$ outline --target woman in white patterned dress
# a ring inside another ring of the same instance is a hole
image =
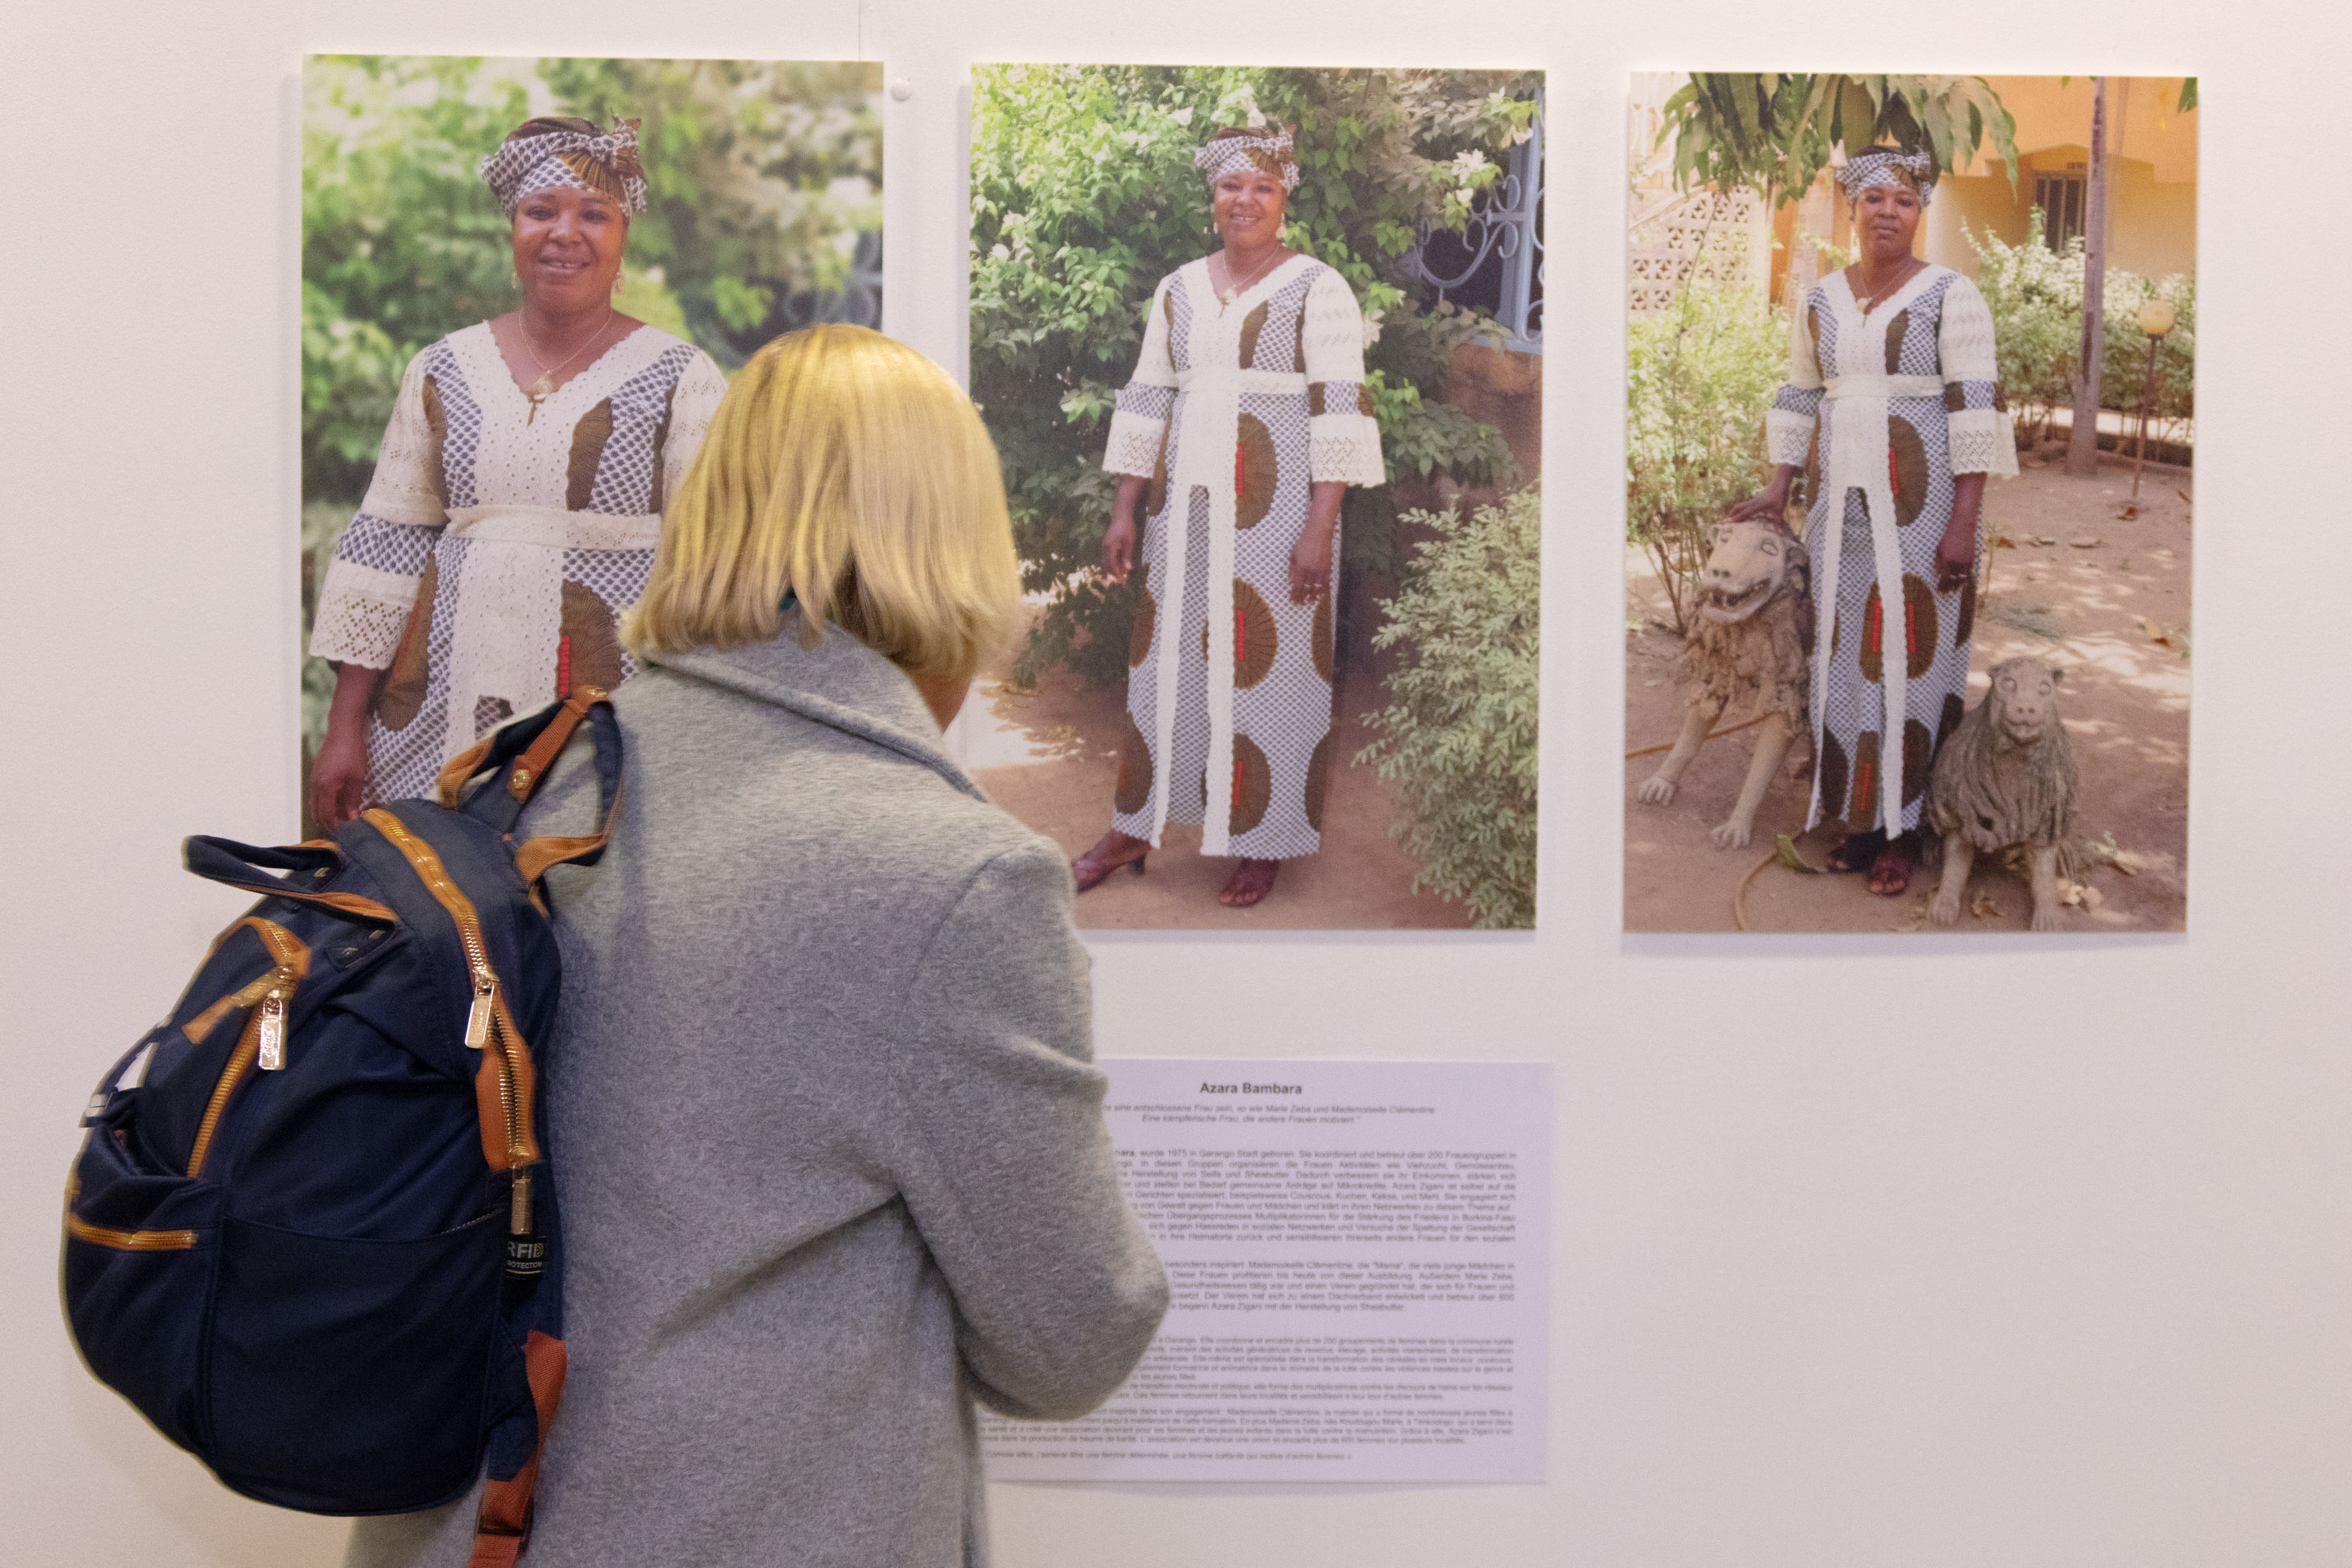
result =
[[[372,802],[426,793],[445,762],[508,716],[542,706],[577,685],[614,687],[635,669],[616,636],[616,618],[638,597],[651,563],[664,502],[693,455],[726,388],[722,373],[701,350],[613,309],[630,218],[646,202],[632,120],[602,134],[586,120],[535,119],[516,129],[481,170],[510,223],[520,310],[450,334],[423,350],[407,367],[365,500],[342,536],[321,588],[310,652],[335,663],[338,679],[326,737],[310,776],[312,814],[331,826]]]
[[[1143,578],[1130,639],[1128,710],[1109,832],[1072,863],[1081,893],[1127,863],[1139,871],[1167,822],[1202,823],[1202,853],[1240,857],[1218,901],[1247,908],[1271,892],[1281,860],[1317,853],[1334,745],[1332,578],[1340,502],[1345,486],[1384,482],[1379,435],[1363,375],[1363,321],[1352,290],[1338,272],[1282,245],[1286,199],[1299,179],[1288,131],[1225,129],[1195,154],[1210,183],[1222,250],[1165,277],[1154,291],[1136,372],[1118,398],[1104,467],[1121,476],[1103,552],[1107,574],[1123,583],[1134,566]]]
[[[1808,473],[1807,537],[1818,615],[1811,701],[1816,764],[1806,827],[1841,818],[1848,834],[1830,859],[1836,871],[1868,872],[1870,891],[1889,896],[1905,891],[1918,863],[1918,830],[1933,758],[1963,713],[1975,610],[1979,517],[1986,475],[2017,473],[2011,423],[1999,391],[1992,319],[1983,298],[1968,277],[1914,257],[1911,247],[1936,175],[1932,158],[1913,150],[1874,146],[1853,157],[1837,175],[1852,204],[1859,260],[1814,285],[1793,312],[1790,373],[1768,416],[1768,441],[1778,469],[1766,489],[1732,507],[1731,517],[1780,521],[1795,474]]]

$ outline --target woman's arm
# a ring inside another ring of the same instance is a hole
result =
[[[1321,597],[1330,587],[1335,537],[1345,489],[1344,482],[1319,479],[1311,486],[1309,512],[1291,555],[1289,590],[1293,604],[1307,604]]]
[[[1111,521],[1104,539],[1102,559],[1105,570],[1114,582],[1125,583],[1132,566],[1139,532],[1138,507],[1149,482],[1144,476],[1122,474],[1113,502]]]
[[[310,776],[310,813],[320,823],[331,828],[355,818],[362,807],[368,768],[365,721],[384,671],[350,663],[335,663],[337,682],[330,710],[326,736],[313,762]]]
[[[955,1299],[960,1354],[980,1397],[993,1408],[1024,1417],[1073,1418],[1109,1396],[1141,1356],[1167,1305],[1167,1283],[1156,1254],[1120,1194],[1118,1167],[1100,1108],[1106,1080],[1091,1064],[1088,960],[1073,927],[1071,875],[1057,849],[1042,841],[996,857],[979,872],[931,940],[894,1038],[904,1042],[898,1062],[901,1113],[887,1155],[905,1202]]]
[[[1959,473],[1953,477],[1954,496],[1950,517],[1936,553],[1938,591],[1950,591],[1961,586],[1975,570],[1980,507],[1987,476],[1981,472]]]

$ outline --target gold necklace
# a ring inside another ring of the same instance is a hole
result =
[[[1228,274],[1228,288],[1217,292],[1220,301],[1220,315],[1267,273],[1281,258],[1278,246],[1275,256],[1255,271],[1246,281],[1239,284],[1232,283],[1230,277],[1230,263],[1226,264]]]
[[[1860,312],[1866,316],[1874,304],[1882,302],[1909,281],[1925,265],[1916,257],[1912,257],[1906,269],[1899,277],[1885,287],[1873,294],[1856,293],[1857,306]]]
[[[525,345],[527,353],[541,373],[524,393],[530,405],[526,425],[534,423],[538,407],[556,392],[553,375],[566,367],[600,339],[608,329],[615,313],[608,304],[606,320],[572,354],[551,369],[539,356],[520,312],[517,317],[518,331]]]

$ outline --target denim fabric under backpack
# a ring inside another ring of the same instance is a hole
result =
[[[562,1249],[537,1077],[560,990],[560,962],[537,881],[548,865],[599,857],[620,789],[620,732],[602,692],[589,691],[492,735],[443,776],[443,803],[478,772],[498,770],[457,806],[415,799],[368,810],[329,840],[269,850],[194,837],[184,846],[189,871],[266,896],[222,935],[178,1003],[100,1082],[68,1188],[63,1268],[66,1312],[89,1368],[236,1491],[285,1507],[335,1515],[406,1511],[448,1502],[488,1474],[478,1563],[512,1561],[527,1532],[539,1442],[562,1385]],[[524,802],[583,717],[593,731],[604,826],[593,838],[509,840]]]

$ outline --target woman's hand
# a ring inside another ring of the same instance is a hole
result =
[[[1975,571],[1979,515],[1986,477],[1981,472],[1955,476],[1954,498],[1950,517],[1936,550],[1937,590],[1941,592],[1952,591],[1967,581]]]
[[[336,664],[337,683],[331,705],[326,736],[313,762],[310,776],[310,809],[313,818],[329,829],[355,818],[362,808],[368,770],[366,720],[384,672],[354,664]]]
[[[1104,571],[1114,582],[1124,584],[1133,565],[1138,537],[1137,512],[1147,481],[1137,476],[1122,476],[1113,502],[1111,521],[1104,538],[1101,556]]]
[[[1329,591],[1331,567],[1332,534],[1327,529],[1319,529],[1309,524],[1294,545],[1289,562],[1289,591],[1293,604],[1303,605],[1314,602]]]
[[[362,805],[368,763],[365,736],[354,727],[331,726],[313,763],[310,775],[311,813],[320,823],[331,829],[357,816]]]
[[[1787,500],[1796,470],[1793,465],[1781,465],[1764,488],[1733,505],[1727,513],[1727,520],[1738,522],[1762,518],[1782,531],[1787,531],[1784,516]]]

